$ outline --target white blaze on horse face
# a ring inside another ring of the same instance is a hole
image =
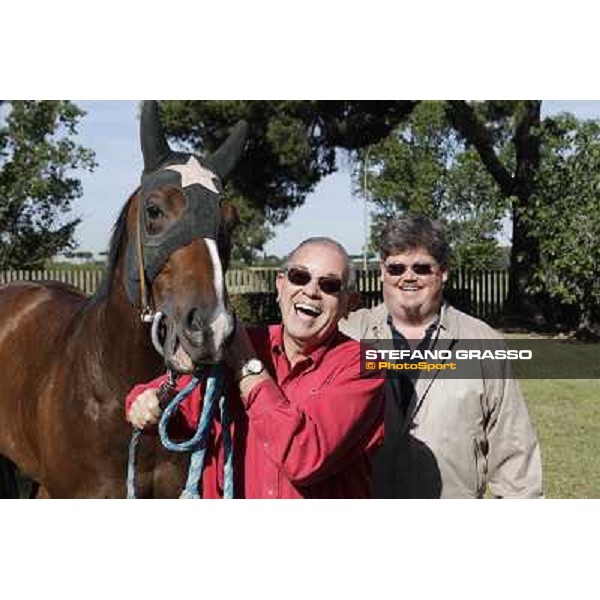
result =
[[[204,167],[200,163],[194,156],[190,156],[189,160],[185,164],[173,165],[164,168],[181,174],[181,185],[183,189],[194,184],[198,184],[215,193],[219,193],[213,180],[218,179],[217,175]]]
[[[213,265],[214,281],[214,287],[217,299],[217,305],[215,313],[215,317],[211,324],[211,327],[216,347],[219,348],[230,333],[230,318],[224,304],[224,280],[222,268],[216,243],[213,239],[203,238],[208,248]]]

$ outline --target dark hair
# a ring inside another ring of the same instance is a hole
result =
[[[296,253],[302,248],[311,245],[327,245],[335,249],[343,256],[345,263],[344,274],[345,282],[347,289],[351,290],[355,289],[356,283],[355,273],[348,254],[343,245],[329,237],[310,237],[301,242],[298,246],[291,251],[284,261],[284,269],[288,268]]]
[[[448,268],[450,260],[451,249],[445,238],[444,227],[439,221],[435,221],[424,215],[413,215],[389,220],[384,227],[380,244],[380,256],[383,261],[389,256],[406,252],[418,248],[423,248],[427,250],[442,268]]]

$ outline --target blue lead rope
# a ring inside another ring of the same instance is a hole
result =
[[[179,406],[197,386],[201,380],[195,375],[190,381],[169,403],[163,413],[159,422],[159,436],[164,447],[168,450],[176,452],[191,452],[190,464],[185,487],[179,498],[198,499],[202,497],[202,486],[201,481],[205,458],[208,436],[218,399],[220,414],[224,452],[223,478],[224,482],[223,496],[227,499],[233,498],[233,447],[230,428],[231,420],[224,393],[224,374],[222,365],[215,365],[211,369],[207,379],[204,401],[197,430],[189,440],[177,443],[170,439],[167,432],[169,422],[173,414]],[[130,442],[127,479],[127,499],[135,499],[135,477],[137,450],[141,434],[141,429],[135,429]]]

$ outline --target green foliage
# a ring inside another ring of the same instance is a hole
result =
[[[571,115],[562,115],[553,119],[547,119],[544,123],[541,166],[536,183],[536,191],[532,199],[531,210],[528,214],[528,226],[532,234],[538,241],[540,249],[540,262],[535,271],[534,289],[548,293],[552,298],[564,304],[576,306],[579,312],[579,326],[584,329],[590,325],[594,312],[600,305],[600,280],[598,268],[600,261],[600,155],[600,121],[579,121]]]
[[[250,266],[256,264],[259,259],[260,251],[268,241],[272,239],[275,235],[273,227],[266,219],[262,211],[252,206],[247,199],[242,196],[229,196],[228,198],[236,205],[239,217],[239,224],[234,231],[232,245],[232,262],[241,266]]]
[[[384,222],[389,218],[411,213],[422,213],[445,222],[453,249],[455,265],[484,269],[496,266],[501,260],[501,250],[495,236],[499,232],[506,205],[495,183],[484,167],[474,150],[466,148],[454,131],[446,117],[447,108],[444,102],[421,102],[406,122],[398,126],[386,139],[366,150],[360,151],[353,175],[358,193],[364,193],[364,169],[367,168],[367,188],[370,202],[376,207],[372,217],[372,247],[377,247]]]
[[[243,269],[249,266],[253,267],[264,268],[278,268],[281,266],[284,259],[276,255],[272,255],[262,254],[254,259],[251,265],[249,265],[245,262],[241,261],[234,261],[230,263],[230,270],[235,269]]]
[[[241,322],[247,325],[278,323],[282,320],[277,300],[277,294],[274,292],[248,293],[241,294],[232,294],[229,296],[230,304],[232,308]]]
[[[80,219],[66,219],[72,201],[82,195],[81,182],[69,176],[69,172],[78,168],[93,169],[95,165],[92,152],[77,145],[73,140],[79,118],[85,113],[68,101],[11,101],[0,104],[0,268],[39,268],[48,258],[74,246],[74,231]]]
[[[490,175],[486,171],[476,153],[472,148],[456,154],[454,163],[448,173],[447,208],[437,216],[446,223],[448,235],[453,249],[453,264],[457,266],[465,266],[471,269],[487,269],[504,265],[504,253],[497,239],[502,225],[502,219],[506,212],[507,204]]]
[[[226,191],[236,202],[243,218],[234,249],[232,259],[250,264],[273,235],[273,227],[286,221],[293,211],[300,206],[322,178],[336,170],[336,149],[356,149],[382,139],[412,108],[415,102],[399,101],[166,101],[161,103],[166,131],[171,138],[187,149],[206,153],[215,150],[226,137],[229,130],[238,119],[246,119],[251,126],[250,137],[244,159],[237,169]]]

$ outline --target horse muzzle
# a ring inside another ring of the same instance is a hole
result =
[[[189,315],[184,323],[179,323],[172,318],[160,312],[155,315],[152,327],[152,341],[157,351],[164,357],[167,368],[183,373],[191,373],[199,366],[205,364],[216,364],[223,359],[224,351],[231,338],[235,325],[234,317],[229,311],[219,310],[209,319],[200,318],[199,314]]]

